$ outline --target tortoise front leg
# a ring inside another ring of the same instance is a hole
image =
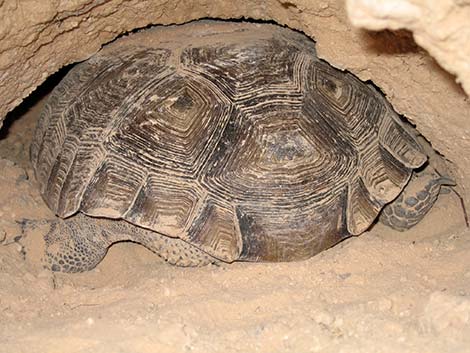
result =
[[[378,219],[384,224],[396,230],[401,231],[409,229],[419,223],[429,211],[432,207],[437,199],[441,191],[441,186],[446,185],[452,186],[456,184],[450,177],[440,177],[437,173],[425,170],[414,174],[409,182],[397,199],[385,206]]]

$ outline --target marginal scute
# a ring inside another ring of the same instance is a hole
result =
[[[354,235],[358,235],[368,229],[379,213],[383,205],[372,198],[367,189],[360,178],[358,178],[350,183],[348,187],[347,212],[346,211],[347,224],[347,228],[350,234]]]
[[[66,175],[63,181],[58,200],[57,210],[57,214],[63,217],[66,217],[72,214],[79,208],[82,198],[84,190],[81,178],[82,175],[91,175],[105,158],[106,152],[100,144],[90,136],[85,135],[82,137],[85,141],[81,144],[80,148],[77,148],[78,142],[75,146],[76,150],[68,155],[70,162]],[[66,151],[65,146],[68,144],[64,143],[64,151]]]
[[[381,146],[388,150],[393,156],[405,166],[410,169],[418,168],[426,162],[427,158],[415,137],[410,134],[398,121],[398,118],[394,112],[393,113],[389,107],[388,118],[382,119],[378,135]]]
[[[120,218],[130,207],[134,200],[136,191],[139,190],[146,178],[147,172],[143,166],[136,165],[122,156],[116,155],[107,155],[106,159],[102,163],[87,186],[81,205],[81,211],[87,214],[99,217]]]
[[[374,199],[382,205],[386,204],[396,198],[408,181],[411,175],[412,170],[405,167],[398,161],[386,150],[379,146],[375,146],[364,153],[361,159],[359,168],[362,182]]]
[[[49,177],[45,187],[44,193],[48,195],[48,204],[52,209],[56,209],[60,215],[60,196],[62,192],[64,183],[68,176],[68,172],[77,152],[77,147],[79,143],[78,139],[74,136],[67,135],[62,145],[62,149],[56,158],[49,173]]]
[[[319,209],[314,207],[314,204],[308,207],[308,202],[298,205],[298,209],[281,209],[267,205],[263,207],[258,207],[251,205],[241,205],[236,208],[237,223],[241,234],[243,247],[240,256],[240,260],[249,261],[290,261],[308,258],[350,236],[345,223],[345,205],[346,201],[344,192],[340,192],[338,196],[325,201],[326,206]]]
[[[167,177],[155,175],[150,175],[142,186],[135,199],[122,217],[132,223],[148,229],[152,229],[160,233],[173,237],[181,237],[186,229],[189,228],[189,223],[192,219],[192,215],[196,212],[200,202],[203,198],[203,191],[195,185],[180,178],[169,181]]]
[[[235,227],[233,210],[229,208],[220,205],[209,198],[201,211],[199,217],[195,219],[186,236],[182,236],[182,239],[186,240],[192,244],[211,254],[215,257],[226,262],[232,262],[238,259],[241,249],[241,239]]]

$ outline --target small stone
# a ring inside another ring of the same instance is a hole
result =
[[[409,310],[406,310],[399,312],[399,317],[403,318],[408,317],[410,316],[410,312]]]
[[[30,273],[26,273],[23,275],[23,279],[29,282],[34,282],[36,281],[36,277],[34,276]]]
[[[95,322],[93,318],[89,317],[86,321],[87,325],[91,326],[94,325]]]
[[[445,250],[447,251],[451,251],[455,250],[456,247],[454,245],[450,244],[448,245],[446,245]]]
[[[335,318],[334,322],[334,326],[336,327],[340,327],[344,325],[344,320],[341,318]]]
[[[456,234],[452,234],[446,239],[450,240],[454,240],[457,236]]]
[[[24,250],[22,245],[18,243],[15,243],[15,250],[16,248],[17,252],[22,253],[23,251]]]
[[[314,315],[314,320],[316,323],[328,326],[332,325],[335,320],[334,316],[329,313],[325,311],[320,311]]]
[[[376,301],[374,301],[368,302],[369,306],[372,308],[381,312],[385,312],[391,310],[393,306],[393,301],[388,298],[382,298]]]
[[[348,273],[341,273],[337,275],[339,276],[341,280],[345,280],[351,276],[351,273],[347,272]]]

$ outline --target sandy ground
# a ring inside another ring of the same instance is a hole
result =
[[[443,195],[426,219],[411,231],[400,234],[378,224],[358,238],[352,238],[307,261],[294,263],[266,264],[239,263],[199,268],[179,268],[168,265],[143,247],[130,243],[121,243],[112,247],[105,259],[94,271],[81,274],[55,274],[42,270],[37,260],[41,234],[46,230],[41,220],[53,217],[40,199],[27,158],[27,146],[40,106],[36,107],[2,131],[0,143],[0,268],[0,352],[81,352],[366,352],[470,352],[470,233],[465,227],[459,200],[454,194]]]

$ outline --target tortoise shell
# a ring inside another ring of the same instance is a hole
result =
[[[120,219],[167,236],[180,238],[221,260],[282,261],[307,258],[351,235],[360,234],[371,225],[385,204],[396,198],[408,181],[413,169],[422,165],[426,159],[419,145],[381,94],[349,73],[338,70],[317,57],[314,43],[302,34],[273,25],[207,21],[178,26],[154,28],[119,39],[88,60],[75,66],[53,92],[40,119],[31,150],[31,158],[44,200],[58,216],[65,218],[80,212],[89,216]]]

